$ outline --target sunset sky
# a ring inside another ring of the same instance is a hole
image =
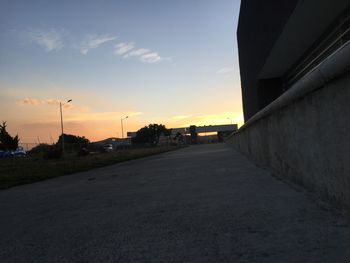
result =
[[[150,123],[163,123],[169,128],[193,125],[206,125],[236,123],[241,125],[243,120],[236,38],[236,31],[240,0],[150,0],[53,1],[1,0],[0,5],[0,120],[6,120],[11,134],[18,133],[22,143],[56,141],[60,131],[59,101],[74,100],[63,108],[65,133],[84,136],[94,141],[112,137],[121,137],[120,117],[130,115],[124,122],[124,131],[134,131]]]

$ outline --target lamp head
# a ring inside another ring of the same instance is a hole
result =
[[[70,99],[66,102],[68,103],[72,101],[72,99]]]

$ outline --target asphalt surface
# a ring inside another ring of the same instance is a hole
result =
[[[350,262],[350,229],[349,220],[327,205],[318,201],[309,193],[275,178],[267,171],[259,168],[238,153],[224,144],[195,146],[155,156],[110,166],[90,171],[0,191],[0,262],[274,262]]]

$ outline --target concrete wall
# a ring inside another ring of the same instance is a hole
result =
[[[321,87],[309,93],[278,110],[272,112],[242,128],[226,141],[261,166],[269,167],[276,175],[287,178],[310,189],[317,191],[322,195],[350,209],[350,72],[339,76]]]

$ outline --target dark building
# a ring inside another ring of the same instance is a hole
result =
[[[349,0],[290,0],[286,1],[276,0],[242,0],[237,35],[238,41],[244,115],[245,121],[277,98],[303,76],[309,72],[334,51],[350,39],[350,33]]]

